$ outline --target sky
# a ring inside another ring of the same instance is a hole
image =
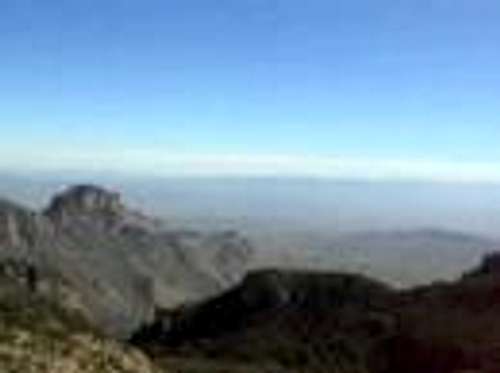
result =
[[[1,0],[0,11],[0,168],[13,170],[76,169],[175,175],[306,175],[334,177],[484,181],[500,181],[500,3],[496,0],[186,0]]]

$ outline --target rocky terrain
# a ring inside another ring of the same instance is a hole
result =
[[[5,261],[0,264],[0,371],[7,373],[101,373],[133,373],[137,372],[152,373],[159,372],[144,354],[138,350],[106,338],[87,322],[86,318],[74,309],[67,309],[53,299],[40,293],[36,283],[32,265],[22,261]]]
[[[62,191],[41,211],[33,211],[8,201],[0,202],[0,372],[68,372],[221,373],[496,373],[500,372],[500,254],[490,253],[455,280],[439,281],[423,286],[400,288],[361,274],[313,270],[275,269],[251,269],[255,253],[249,242],[234,232],[204,233],[197,231],[172,229],[168,223],[147,216],[126,206],[118,193],[89,185],[81,185]],[[446,242],[471,245],[471,250],[482,248],[482,241],[474,237],[425,230],[416,235],[403,232],[398,236],[402,244],[429,237]],[[371,234],[364,238],[378,246],[387,241],[385,235]]]
[[[221,295],[194,306],[158,314],[157,321],[143,328],[133,337],[133,342],[147,351],[161,363],[164,356],[182,356],[185,362],[198,361],[197,367],[203,366],[202,362],[216,359],[221,365],[238,363],[258,371],[278,372],[391,373],[403,372],[416,373],[495,373],[500,371],[499,349],[500,341],[500,254],[491,254],[477,268],[468,272],[458,281],[434,284],[402,291],[358,275],[287,271],[259,271],[249,274],[240,285]],[[201,368],[192,368],[194,372],[206,372]],[[212,372],[226,372],[225,367]]]
[[[72,307],[78,309],[103,330],[114,336],[126,337],[134,328],[152,317],[155,306],[170,307],[212,295],[237,282],[245,271],[252,249],[248,241],[233,232],[207,233],[173,230],[165,223],[128,208],[122,202],[119,194],[91,185],[81,185],[67,189],[55,197],[43,211],[33,211],[9,201],[0,201],[0,260],[21,259],[31,264],[43,291],[64,299]]]

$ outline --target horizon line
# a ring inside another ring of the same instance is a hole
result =
[[[390,158],[331,155],[259,154],[223,153],[171,153],[158,149],[134,150],[122,151],[98,151],[88,152],[60,151],[50,154],[46,152],[17,154],[10,154],[0,151],[0,171],[11,173],[63,173],[76,174],[80,173],[98,174],[102,173],[129,176],[211,178],[235,177],[242,178],[301,178],[347,180],[386,181],[477,183],[500,183],[500,168],[495,162],[469,161],[464,162],[415,158],[394,157]]]

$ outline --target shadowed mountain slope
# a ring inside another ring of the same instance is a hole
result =
[[[393,335],[397,317],[390,312],[396,301],[396,293],[381,283],[356,275],[274,270],[264,270],[249,274],[240,285],[227,292],[204,303],[159,316],[157,322],[137,332],[132,341],[149,351],[153,356],[159,357],[179,354],[187,359],[193,359],[209,357],[223,361],[236,361],[265,366],[277,366],[284,371],[295,372],[367,372],[376,357],[375,351],[380,341]]]
[[[157,321],[136,333],[132,340],[159,360],[164,356],[179,355],[186,359],[213,358],[222,360],[276,365],[287,371],[316,373],[325,372],[351,373],[356,372],[387,373],[461,373],[465,372],[496,373],[500,371],[500,268],[500,254],[493,254],[486,257],[478,268],[471,271],[455,282],[439,283],[403,291],[399,291],[361,276],[353,275],[284,271],[258,271],[247,276],[241,284],[222,295],[195,306],[157,314]]]

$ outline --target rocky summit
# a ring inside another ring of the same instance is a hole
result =
[[[46,215],[56,220],[63,220],[66,216],[70,216],[86,214],[96,214],[119,215],[125,210],[125,206],[122,204],[120,194],[116,192],[109,191],[100,187],[92,185],[78,185],[70,188],[55,196],[45,212]]]

